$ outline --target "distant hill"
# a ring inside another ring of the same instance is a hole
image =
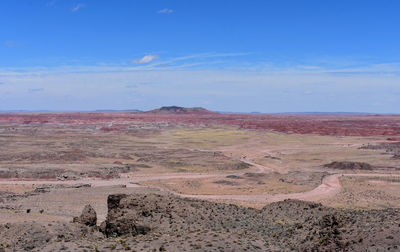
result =
[[[188,108],[176,106],[165,106],[160,108],[148,111],[145,113],[164,114],[215,114],[216,112],[211,111],[204,108],[198,107]]]

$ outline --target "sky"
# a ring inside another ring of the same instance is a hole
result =
[[[279,113],[284,112],[349,112],[400,113],[400,1],[394,0],[227,0],[49,0],[1,0],[0,5],[0,111],[17,110],[85,111],[103,109],[121,110],[130,109],[148,110],[162,106],[204,107],[214,111]]]

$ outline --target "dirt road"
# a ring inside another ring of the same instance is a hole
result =
[[[250,165],[254,167],[255,168],[255,172],[262,173],[274,172],[276,170],[273,168],[269,167],[252,162],[251,160],[242,158],[242,159],[239,160]]]
[[[228,175],[235,175],[239,176],[245,174],[242,172],[240,173],[219,174],[199,173],[179,173],[163,175],[146,174],[142,174],[138,176],[133,177],[122,174],[122,176],[127,176],[122,178],[106,180],[98,179],[90,179],[68,180],[26,180],[6,179],[0,180],[0,185],[34,185],[45,184],[64,185],[85,184],[89,184],[93,187],[107,186],[124,185],[128,187],[139,186],[134,184],[137,183],[154,180],[183,179],[193,179],[215,177],[224,177]],[[251,165],[254,167],[254,171],[251,172],[267,172],[271,170],[267,167],[257,164],[245,159],[241,159],[241,161]]]
[[[340,191],[341,187],[339,180],[339,176],[377,176],[381,177],[386,176],[398,176],[398,174],[380,174],[372,173],[346,174],[336,173],[324,177],[321,184],[312,190],[306,192],[285,194],[274,194],[276,195],[262,194],[236,195],[196,195],[180,194],[173,191],[168,191],[174,194],[185,197],[204,199],[225,200],[231,200],[261,203],[267,203],[285,200],[286,199],[295,199],[311,201],[332,197]],[[60,181],[52,180],[0,180],[0,185],[34,185],[47,184],[64,185],[85,184],[89,184],[93,187],[104,187],[109,186],[124,185],[127,187],[141,187],[136,183],[155,180],[184,179],[191,179],[215,177],[224,177],[228,175],[241,175],[244,173],[222,174],[184,173],[186,174],[151,175],[142,175],[135,177],[130,177],[108,180],[88,179]],[[245,159],[240,160],[251,165],[255,168],[254,172],[264,173],[274,171],[270,168]]]
[[[310,191],[298,193],[284,194],[277,194],[273,195],[263,194],[241,195],[192,195],[173,193],[184,197],[188,197],[202,199],[227,200],[247,201],[257,203],[268,203],[285,200],[286,199],[295,199],[311,201],[325,198],[330,197],[334,195],[340,191],[340,187],[339,178],[340,174],[335,174],[326,176],[323,180],[321,185]]]
[[[139,187],[134,183],[137,183],[154,180],[161,180],[176,179],[183,178],[181,179],[196,178],[203,178],[224,176],[226,175],[222,174],[216,174],[187,173],[183,174],[156,175],[158,176],[150,175],[143,175],[136,177],[132,177],[113,179],[108,180],[94,179],[67,180],[0,180],[0,185],[39,185],[43,184],[60,185],[90,184],[93,187],[112,186],[121,185],[125,185],[128,187]]]

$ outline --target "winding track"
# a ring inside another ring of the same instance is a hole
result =
[[[281,201],[287,199],[295,199],[311,201],[318,200],[330,197],[340,192],[341,188],[339,180],[339,176],[381,176],[379,177],[395,176],[399,174],[378,174],[374,173],[352,174],[346,174],[336,173],[324,177],[321,184],[312,190],[306,192],[285,194],[273,194],[275,195],[265,194],[235,195],[231,194],[221,195],[196,195],[182,194],[169,190],[168,191],[176,195],[184,197],[203,199],[226,200],[231,200],[251,202],[266,203]],[[152,175],[143,175],[132,178],[123,178],[107,180],[101,180],[87,179],[62,181],[50,180],[0,180],[0,185],[30,185],[47,184],[64,185],[85,184],[89,184],[93,187],[97,187],[123,185],[127,187],[141,187],[136,183],[155,180],[181,179],[196,178],[224,177],[228,175],[241,175],[244,173],[224,174],[213,174],[192,173],[188,174]],[[254,172],[260,173],[273,171],[273,169],[250,161],[245,159],[240,160],[251,165],[255,168]]]
[[[268,203],[285,200],[286,199],[295,199],[311,201],[330,197],[334,195],[340,191],[341,187],[338,179],[341,174],[333,174],[325,177],[322,181],[321,185],[312,190],[306,192],[285,194],[276,194],[272,195],[266,194],[237,195],[192,195],[173,193],[180,196],[193,198],[204,199],[232,200],[239,201],[255,202]]]

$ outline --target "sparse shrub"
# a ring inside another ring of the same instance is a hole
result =
[[[203,247],[199,244],[195,244],[192,246],[196,249],[200,249]]]

